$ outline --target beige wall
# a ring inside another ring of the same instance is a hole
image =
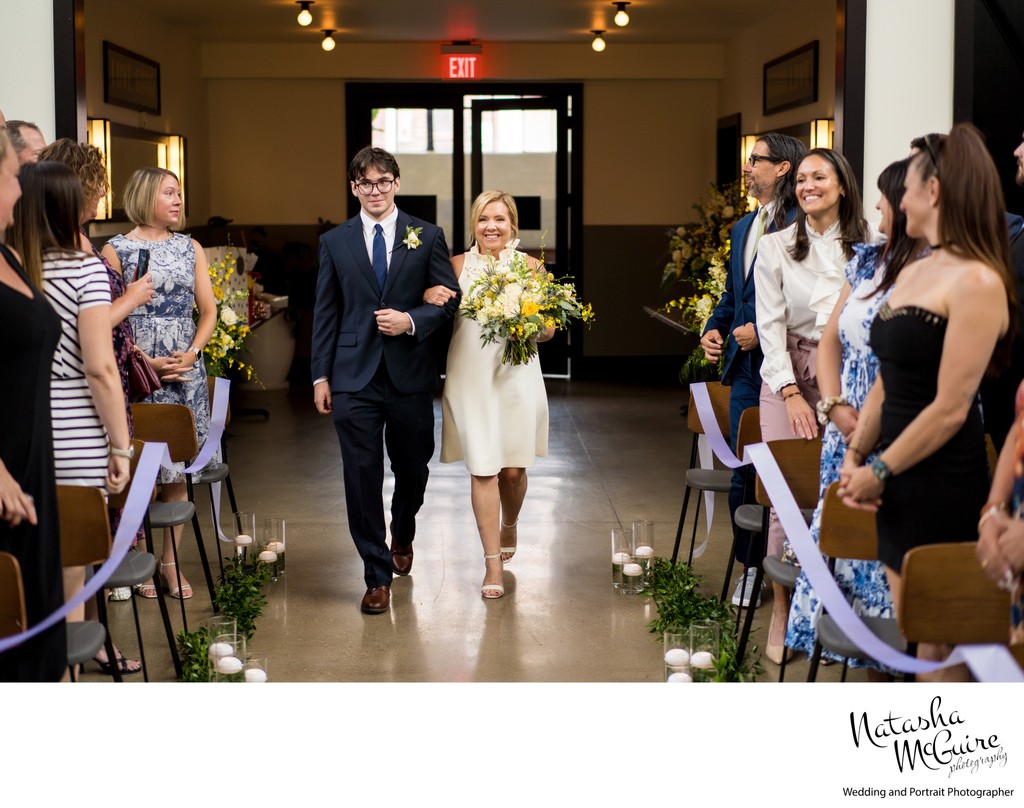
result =
[[[835,109],[836,4],[830,0],[790,0],[785,5],[785,10],[745,30],[737,32],[725,45],[725,68],[719,96],[723,116],[740,112],[742,117],[742,132],[758,133],[805,122],[815,118],[832,118]],[[763,65],[816,39],[819,41],[819,83],[817,103],[766,116],[762,112]]]
[[[187,140],[186,150],[188,175],[186,188],[188,215],[190,223],[205,223],[211,213],[209,171],[210,144],[217,139],[212,137],[207,117],[206,85],[201,74],[201,49],[185,30],[168,24],[147,13],[139,6],[115,0],[90,0],[86,5],[86,72],[88,117],[107,118],[114,122],[158,132],[184,135]],[[161,97],[161,115],[154,115],[103,103],[103,44],[104,39],[160,63]]]

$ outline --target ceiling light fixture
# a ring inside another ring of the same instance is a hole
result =
[[[607,31],[601,30],[592,30],[591,33],[595,34],[591,47],[596,52],[603,52],[606,47],[606,43],[602,35]]]
[[[630,17],[624,8],[632,3],[628,2],[613,2],[612,5],[616,6],[618,9],[614,16],[614,23],[620,27],[624,27],[628,25],[630,21]]]
[[[302,27],[309,26],[311,23],[313,18],[310,10],[310,6],[315,4],[315,0],[295,0],[301,9],[297,16],[297,21]]]
[[[323,49],[328,52],[332,51],[336,48],[336,43],[332,35],[337,29],[323,29],[322,32],[324,35],[321,45]]]

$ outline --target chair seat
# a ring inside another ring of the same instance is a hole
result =
[[[763,561],[763,565],[765,576],[772,581],[781,585],[787,589],[793,590],[801,571],[800,566],[785,562],[781,558],[774,556],[766,556]]]
[[[67,657],[68,665],[81,664],[97,655],[106,638],[106,632],[103,626],[96,621],[66,622],[67,644]]]
[[[833,618],[827,614],[823,614],[818,621],[817,626],[818,639],[823,648],[845,658],[850,658],[875,660],[856,646],[838,627]],[[871,631],[894,649],[905,652],[906,642],[900,632],[896,618],[865,617],[861,618]]]
[[[763,525],[763,517],[765,509],[762,506],[754,504],[742,504],[736,510],[734,516],[734,521],[737,528],[757,532],[761,532]]]
[[[154,575],[157,563],[156,558],[148,552],[128,552],[118,567],[108,580],[106,586],[110,588],[123,587],[131,587],[145,582],[151,579]]]
[[[223,482],[229,475],[229,467],[227,463],[215,463],[203,470],[201,473],[193,475],[193,484],[207,485],[219,482]]]
[[[191,520],[195,512],[194,504],[188,501],[172,502],[163,502],[157,501],[150,504],[148,511],[151,527],[158,528],[170,527],[185,524]]]
[[[731,487],[732,477],[732,472],[727,470],[694,468],[687,471],[685,477],[686,485],[697,490],[721,493],[728,493]]]

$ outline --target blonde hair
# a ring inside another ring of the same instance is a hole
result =
[[[473,202],[470,213],[470,220],[471,228],[474,233],[473,242],[475,244],[475,229],[484,209],[493,202],[502,202],[507,208],[509,221],[511,228],[511,236],[514,240],[518,235],[519,230],[518,221],[518,212],[514,198],[506,192],[498,190],[489,190],[481,193]]]
[[[123,199],[125,214],[134,225],[149,225],[154,221],[156,201],[161,184],[167,176],[178,182],[177,176],[169,170],[155,167],[144,167],[134,171],[125,188]],[[184,204],[182,206],[177,222],[168,229],[180,232],[185,226]]]

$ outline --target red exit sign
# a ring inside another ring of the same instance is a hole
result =
[[[481,63],[479,54],[447,54],[444,58],[444,79],[469,80],[479,78]]]

